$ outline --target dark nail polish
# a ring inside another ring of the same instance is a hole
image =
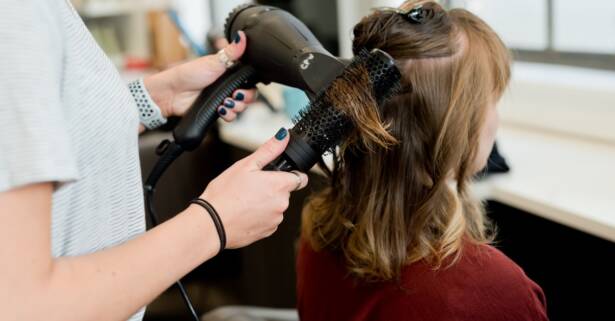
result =
[[[241,38],[238,32],[234,32],[233,36],[232,37],[233,42],[235,43],[239,43],[241,39]]]
[[[220,108],[219,110],[219,114],[223,116],[227,114],[227,112],[225,108]]]
[[[226,101],[225,99],[224,105],[225,107],[232,108],[235,106],[235,102],[229,99],[227,99]]]
[[[285,128],[280,128],[280,130],[275,134],[275,138],[280,141],[281,141],[287,136],[288,132]]]
[[[245,97],[243,93],[242,92],[238,92],[235,96],[235,100],[239,101],[243,101],[243,100]]]

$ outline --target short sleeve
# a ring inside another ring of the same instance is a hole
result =
[[[0,2],[0,192],[24,185],[41,182],[65,183],[78,177],[76,161],[71,147],[70,130],[66,120],[68,116],[61,99],[62,85],[62,39],[61,28],[56,11],[47,1],[27,0],[9,0]]]

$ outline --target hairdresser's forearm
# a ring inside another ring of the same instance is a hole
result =
[[[44,302],[46,307],[41,307],[32,312],[42,314],[26,318],[44,320],[125,320],[143,306],[149,303],[175,281],[200,264],[215,255],[219,247],[219,240],[210,218],[199,208],[191,207],[179,215],[145,234],[122,245],[86,256],[60,259],[55,261],[44,291],[40,292],[41,298],[35,302]]]

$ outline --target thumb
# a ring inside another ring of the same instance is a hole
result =
[[[225,52],[230,60],[235,61],[239,59],[243,54],[246,48],[247,44],[247,37],[243,31],[237,31],[231,35],[230,43],[224,49]]]
[[[208,86],[221,76],[227,69],[225,65],[217,54],[212,54],[181,65],[177,67],[179,69],[169,69],[172,70],[177,70],[176,75],[181,75],[176,77],[178,84],[177,88],[184,90],[199,90]],[[247,44],[246,34],[240,31],[232,35],[231,43],[224,48],[224,52],[230,61],[237,61],[244,52]]]
[[[289,141],[288,132],[285,128],[281,128],[276,134],[275,136],[270,139],[264,144],[257,149],[256,151],[246,158],[249,168],[253,170],[260,170],[268,164],[277,158],[285,149]]]

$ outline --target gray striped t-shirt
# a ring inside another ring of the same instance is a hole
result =
[[[2,0],[0,4],[0,192],[38,182],[56,182],[52,203],[52,252],[55,257],[87,254],[119,244],[143,232],[145,224],[138,150],[138,117],[136,103],[113,65],[98,46],[71,5],[65,0]],[[144,311],[141,311],[130,320],[140,320]]]

